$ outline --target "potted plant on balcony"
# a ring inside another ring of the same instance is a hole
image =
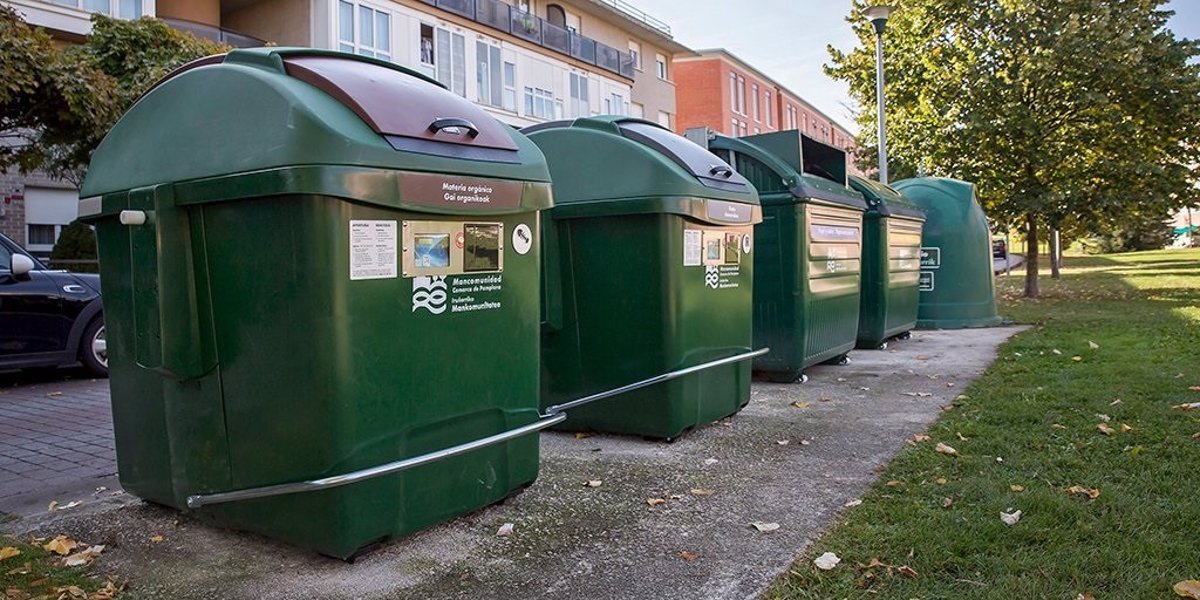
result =
[[[537,18],[528,12],[522,12],[518,18],[518,25],[524,34],[529,35],[535,35],[538,31],[538,27]]]

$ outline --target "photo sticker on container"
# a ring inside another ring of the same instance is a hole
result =
[[[725,233],[724,263],[728,265],[733,265],[740,264],[741,235],[737,233]]]
[[[498,224],[465,224],[463,229],[465,236],[464,261],[463,266],[465,272],[484,272],[500,270],[501,228]]]
[[[414,267],[422,269],[430,269],[445,268],[450,266],[450,236],[446,234],[435,234],[417,233],[413,235]]]

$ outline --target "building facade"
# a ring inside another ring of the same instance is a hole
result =
[[[678,89],[678,118],[675,128],[677,132],[684,132],[689,128],[706,126],[728,136],[737,137],[784,130],[799,130],[813,139],[843,149],[850,155],[855,151],[855,138],[853,134],[796,94],[725,49],[708,49],[674,57],[675,79]],[[858,173],[851,160],[851,172]]]
[[[606,114],[637,116],[675,128],[677,119],[673,58],[691,52],[673,39],[669,26],[620,0],[2,0],[22,13],[30,24],[42,27],[64,42],[80,41],[90,32],[90,15],[96,11],[121,18],[156,16],[177,28],[239,48],[272,44],[346,51],[388,60],[428,75],[510,125],[521,127],[549,120]],[[59,210],[74,189],[64,183],[10,175],[0,177],[0,229],[19,242],[50,250],[61,228],[76,218],[77,213]]]

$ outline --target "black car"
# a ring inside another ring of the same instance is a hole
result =
[[[81,364],[95,376],[107,376],[107,349],[98,275],[51,270],[6,236],[0,233],[0,370],[70,366]]]
[[[1006,240],[1002,239],[992,239],[992,250],[993,258],[1003,260],[1008,258],[1008,249]]]

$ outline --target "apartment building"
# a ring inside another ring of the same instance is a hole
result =
[[[854,135],[795,93],[725,49],[705,49],[674,57],[675,81],[678,86],[676,131],[683,132],[692,127],[707,126],[726,135],[736,137],[776,131],[796,129],[817,140],[853,153],[855,146]]]
[[[96,11],[121,18],[155,16],[180,29],[239,48],[270,44],[339,50],[385,59],[421,72],[480,105],[503,122],[519,127],[555,119],[606,114],[629,115],[655,121],[674,129],[677,117],[673,59],[691,52],[673,39],[670,26],[620,0],[0,0],[17,8],[31,24],[43,27],[65,42],[82,40],[90,30],[90,14]],[[21,243],[31,243],[48,253],[62,228],[77,216],[74,211],[59,210],[76,200],[69,185],[40,178],[0,177],[0,229]],[[38,209],[53,194],[56,210],[47,212]]]

